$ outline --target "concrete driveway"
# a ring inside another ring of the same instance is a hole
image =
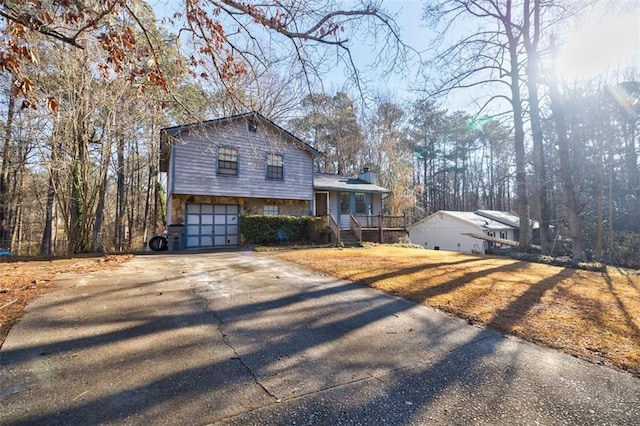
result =
[[[0,424],[276,424],[630,424],[640,424],[640,379],[481,328],[434,310],[348,282],[322,276],[259,253],[240,251],[197,254],[139,256],[114,270],[82,276],[68,275],[57,278],[59,289],[35,301],[9,335],[0,352]]]

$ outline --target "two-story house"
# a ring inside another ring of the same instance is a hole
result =
[[[389,192],[375,184],[375,174],[366,170],[357,178],[327,175],[314,175],[314,159],[322,154],[292,134],[258,113],[248,113],[198,123],[167,128],[161,130],[161,154],[160,171],[167,173],[167,225],[184,225],[183,248],[231,246],[240,245],[239,216],[254,214],[277,215],[326,215],[344,228],[350,228],[349,213],[356,213],[360,216],[381,215],[383,195]]]

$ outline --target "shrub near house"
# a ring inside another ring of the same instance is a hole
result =
[[[250,215],[241,217],[240,226],[240,230],[245,242],[251,244],[281,244],[304,243],[319,243],[326,223],[322,217],[281,216]]]

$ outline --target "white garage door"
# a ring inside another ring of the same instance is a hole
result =
[[[186,248],[206,247],[235,246],[239,244],[239,205],[231,205],[194,204],[187,204],[186,209],[187,213],[186,218]]]

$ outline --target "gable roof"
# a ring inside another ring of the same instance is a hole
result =
[[[474,213],[477,215],[496,221],[515,228],[519,228],[520,220],[518,216],[512,213],[504,211],[488,210],[476,210]],[[539,228],[539,222],[532,220],[530,220],[533,229]]]
[[[489,230],[494,230],[514,228],[513,226],[509,225],[487,218],[481,216],[473,212],[445,211],[435,212],[437,213],[444,213],[464,221],[470,223],[479,228]]]
[[[166,172],[168,169],[168,162],[171,150],[171,139],[176,138],[183,132],[198,128],[219,125],[241,120],[258,120],[265,126],[267,126],[291,141],[294,145],[303,150],[308,152],[314,158],[322,155],[322,153],[311,146],[274,122],[257,112],[248,112],[240,114],[209,120],[164,128],[160,130],[160,146],[161,150],[160,163],[160,171]]]
[[[441,210],[409,226],[412,227],[430,219],[441,213],[457,219],[471,224],[479,228],[487,230],[519,229],[519,217],[509,212],[489,210],[478,210],[474,212],[451,211]],[[531,221],[534,229],[539,227],[538,222]]]
[[[357,178],[339,175],[316,173],[314,176],[314,189],[317,190],[338,191],[347,192],[358,192],[379,193],[383,194],[391,192],[388,189],[374,184],[369,183]]]

